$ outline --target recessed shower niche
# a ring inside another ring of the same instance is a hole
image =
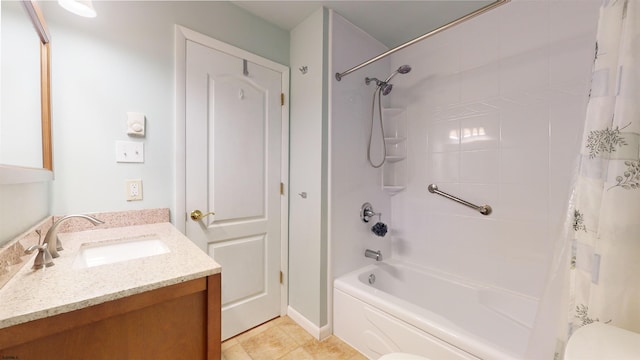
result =
[[[385,163],[382,169],[382,189],[389,194],[393,195],[405,189],[407,182],[407,164],[406,160],[407,154],[407,137],[406,110],[402,108],[384,108],[382,113],[384,128],[384,139],[387,151],[385,159]]]

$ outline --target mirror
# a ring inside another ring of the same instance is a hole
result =
[[[30,0],[2,1],[0,11],[1,17],[1,70],[0,74],[2,103],[0,121],[0,184],[42,181],[51,177],[52,163],[51,137],[50,80],[50,39],[46,24],[37,3]]]

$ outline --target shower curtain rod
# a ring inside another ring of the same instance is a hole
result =
[[[511,0],[496,0],[496,1],[485,6],[477,10],[444,25],[438,28],[416,38],[407,42],[387,51],[344,72],[335,74],[335,78],[339,81],[345,76],[383,58],[407,47],[439,33],[449,28],[457,25],[476,16],[509,2]]]

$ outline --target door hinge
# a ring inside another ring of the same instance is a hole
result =
[[[281,285],[282,283],[283,285],[283,273],[284,272],[280,271],[279,280]]]
[[[284,93],[281,93],[281,105],[284,106],[285,102],[285,97]]]
[[[283,195],[284,195],[284,184],[282,181],[280,184],[280,194]]]

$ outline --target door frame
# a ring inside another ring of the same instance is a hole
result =
[[[277,63],[179,25],[175,25],[175,135],[175,193],[173,221],[175,225],[182,233],[186,234],[187,211],[186,206],[186,101],[185,97],[186,89],[186,41],[189,40],[236,57],[244,59],[275,71],[281,73],[282,92],[284,96],[284,103],[282,107],[282,116],[281,173],[280,177],[283,184],[283,193],[280,198],[281,218],[281,262],[280,267],[282,274],[280,314],[286,316],[288,304],[288,256],[289,172],[289,67]]]

